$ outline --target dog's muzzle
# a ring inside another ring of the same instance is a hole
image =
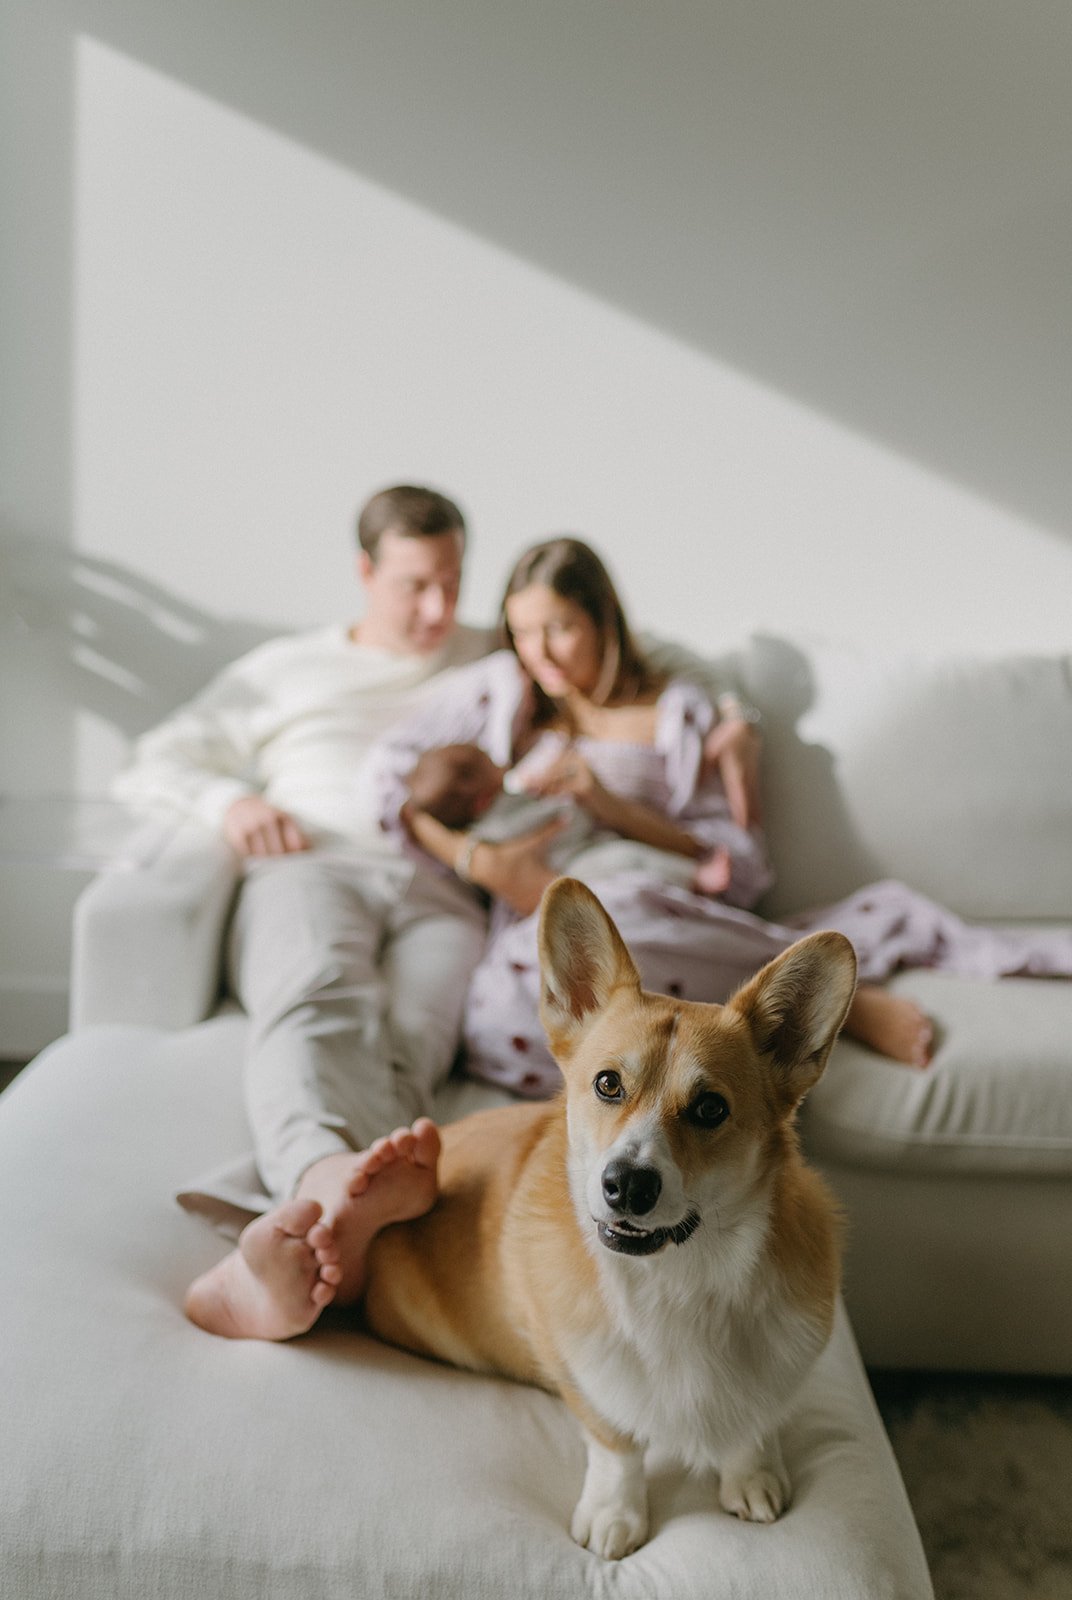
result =
[[[693,1235],[700,1223],[700,1214],[692,1209],[679,1223],[650,1230],[643,1230],[625,1219],[611,1223],[597,1222],[597,1233],[601,1243],[607,1248],[617,1252],[632,1255],[648,1255],[656,1253],[670,1243],[679,1245],[684,1243]]]
[[[700,1222],[699,1213],[691,1211],[675,1226],[645,1229],[633,1219],[649,1214],[656,1204],[662,1190],[662,1180],[656,1168],[639,1166],[619,1157],[609,1163],[602,1174],[601,1188],[607,1207],[619,1214],[613,1222],[597,1221],[598,1235],[602,1244],[613,1251],[634,1255],[648,1255],[658,1252],[668,1243],[683,1244],[692,1234]]]
[[[626,1216],[642,1216],[651,1211],[658,1200],[662,1187],[662,1178],[655,1168],[635,1165],[621,1157],[609,1162],[603,1172],[601,1182],[603,1197],[611,1209]]]

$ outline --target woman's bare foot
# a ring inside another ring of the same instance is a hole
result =
[[[729,888],[732,876],[732,864],[728,848],[718,847],[698,863],[692,885],[694,892],[718,897]]]
[[[343,1153],[326,1157],[310,1166],[298,1184],[297,1197],[315,1199],[323,1208],[325,1228],[331,1236],[341,1270],[336,1297],[338,1305],[352,1305],[364,1291],[367,1250],[375,1235],[390,1224],[419,1217],[432,1208],[438,1192],[437,1167],[441,1144],[439,1132],[432,1120],[422,1117],[409,1128],[400,1128],[373,1143],[367,1150],[355,1154]]]
[[[240,1237],[237,1249],[191,1285],[184,1306],[188,1318],[205,1330],[224,1337],[284,1340],[307,1331],[335,1297],[342,1275],[339,1251],[329,1229],[320,1221],[322,1207],[313,1200],[293,1200],[250,1222]]]
[[[922,1070],[930,1065],[934,1043],[934,1027],[930,1018],[913,1002],[872,984],[862,984],[857,990],[845,1024],[846,1031],[881,1054],[903,1064]]]

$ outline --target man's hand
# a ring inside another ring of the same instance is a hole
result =
[[[309,848],[309,842],[293,818],[270,804],[257,794],[239,798],[231,804],[224,816],[223,833],[228,844],[240,855],[261,857],[274,856],[303,851]]]
[[[744,829],[761,822],[759,779],[761,740],[753,724],[741,718],[729,718],[716,724],[704,741],[704,759],[707,764],[717,766],[724,786],[733,819]]]

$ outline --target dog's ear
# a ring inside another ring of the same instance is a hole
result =
[[[769,1057],[790,1105],[795,1106],[822,1074],[831,1049],[851,1004],[856,984],[856,956],[850,941],[838,932],[825,931],[801,939],[760,971],[728,1004],[746,1019],[759,1054]]]
[[[539,925],[539,950],[542,980],[540,1014],[553,1054],[568,1056],[589,1022],[604,1008],[614,991],[625,986],[639,992],[639,974],[614,924],[595,895],[579,881],[560,877],[544,892]]]

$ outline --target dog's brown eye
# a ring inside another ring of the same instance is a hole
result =
[[[712,1092],[700,1094],[688,1107],[686,1113],[688,1120],[698,1126],[709,1129],[719,1126],[729,1115],[729,1105],[722,1095]]]
[[[600,1098],[609,1101],[615,1101],[622,1098],[623,1090],[620,1077],[615,1071],[605,1071],[598,1074],[594,1082],[595,1091]]]

